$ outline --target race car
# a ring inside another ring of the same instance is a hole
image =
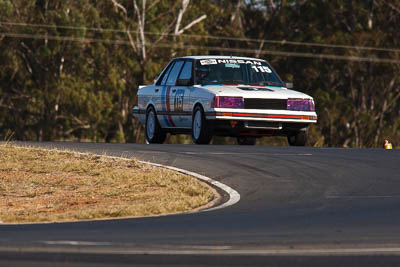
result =
[[[289,145],[300,146],[306,146],[309,125],[317,122],[314,100],[311,96],[292,90],[289,83],[284,83],[267,61],[261,59],[245,57],[219,56],[187,56],[173,59],[164,69],[152,85],[139,87],[133,113],[145,127],[145,135],[148,143],[164,143],[167,133],[174,134],[191,134],[194,144],[209,144],[214,135],[236,137],[239,145],[254,145],[257,138],[265,136],[287,136]]]

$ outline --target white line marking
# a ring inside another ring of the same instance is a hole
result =
[[[168,166],[160,164],[148,162],[140,161],[140,162],[148,164],[155,166],[166,168],[172,170],[189,175],[193,176],[207,183],[219,188],[224,191],[229,195],[229,200],[226,202],[218,206],[203,210],[200,212],[210,211],[225,208],[229,206],[233,205],[240,201],[240,195],[237,191],[226,185],[213,179],[197,173],[178,168],[172,166]]]
[[[168,152],[160,151],[156,151],[140,150],[138,150],[134,152],[141,153],[147,154],[148,153],[157,154],[165,154]],[[125,151],[123,152],[127,152],[129,153],[133,151]]]
[[[105,246],[112,245],[112,243],[108,242],[98,242],[80,241],[73,241],[65,240],[62,240],[58,241],[43,241],[42,243],[50,245],[61,245],[80,246]]]

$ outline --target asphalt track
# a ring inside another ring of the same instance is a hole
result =
[[[173,166],[206,175],[231,187],[240,193],[241,200],[233,206],[213,211],[160,217],[71,223],[62,223],[27,225],[0,225],[0,266],[129,266],[177,266],[248,266],[350,266],[400,266],[400,150],[278,147],[224,146],[115,144],[77,143],[26,143],[35,146],[64,148],[79,151],[127,157],[135,156],[142,160]]]

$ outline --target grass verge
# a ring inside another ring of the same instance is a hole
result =
[[[141,163],[136,159],[127,160],[91,154],[81,154],[68,151],[49,150],[37,148],[20,147],[9,144],[0,144],[0,223],[54,222],[123,217],[136,217],[161,215],[185,212],[203,207],[217,197],[216,192],[206,184],[192,177],[168,170]]]

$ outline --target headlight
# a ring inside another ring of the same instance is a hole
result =
[[[215,108],[244,108],[244,104],[243,99],[242,97],[238,97],[222,96],[214,96],[213,102],[212,103],[212,107]]]
[[[315,111],[315,107],[313,99],[288,99],[287,102],[287,110],[300,111]]]

